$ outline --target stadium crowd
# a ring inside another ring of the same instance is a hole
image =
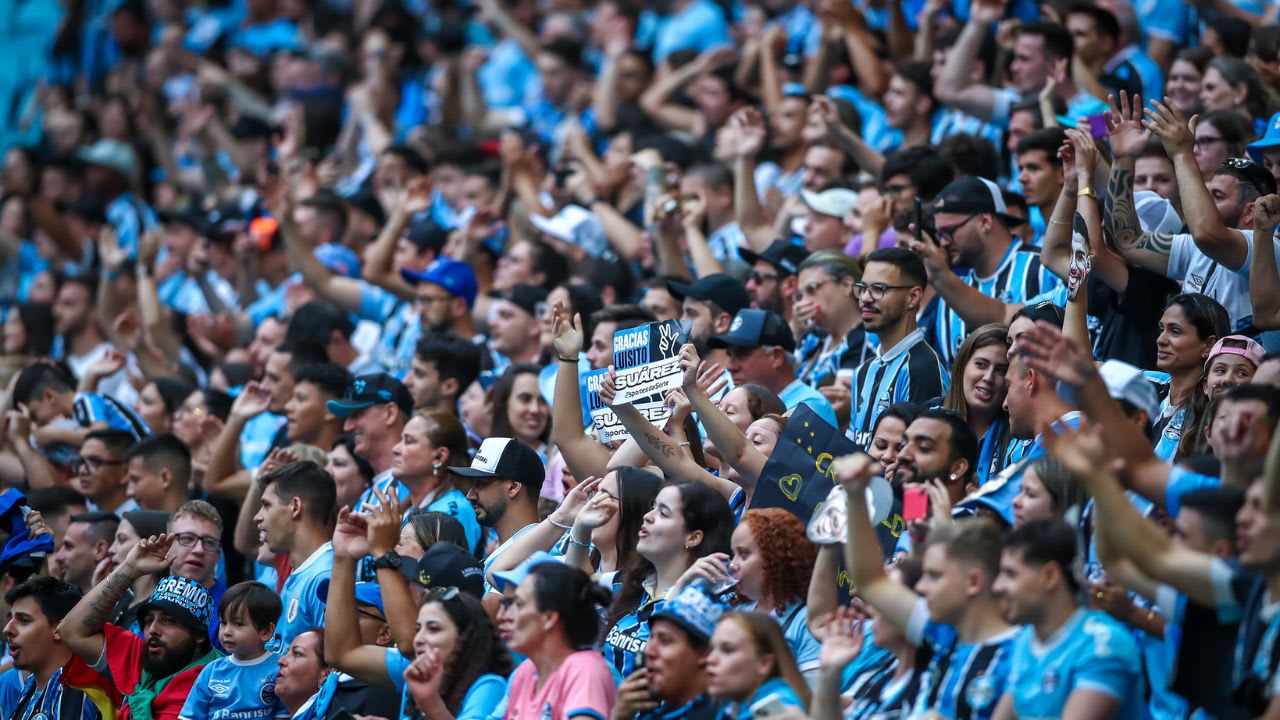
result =
[[[1280,0],[832,0],[0,0],[0,647],[0,720],[555,720],[1280,718]]]

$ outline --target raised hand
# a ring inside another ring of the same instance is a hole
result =
[[[557,355],[562,358],[571,359],[577,359],[582,351],[584,339],[580,315],[575,313],[571,318],[562,304],[557,303],[553,309],[552,328],[553,342]]]
[[[831,467],[836,479],[845,489],[847,493],[852,494],[856,493],[860,496],[864,493],[867,486],[879,467],[878,463],[868,455],[861,453],[854,453],[835,460]]]
[[[404,186],[400,201],[400,208],[406,215],[414,215],[429,209],[433,201],[433,185],[431,179],[425,176],[420,176],[412,179]]]
[[[575,526],[591,531],[608,523],[620,511],[618,500],[602,492],[596,492],[585,505],[578,512],[574,522]]]
[[[125,355],[117,349],[113,347],[107,350],[100,356],[87,368],[86,373],[100,378],[112,375],[120,370],[125,366],[127,359]]]
[[[1117,158],[1136,158],[1145,148],[1152,134],[1144,128],[1142,116],[1142,101],[1140,95],[1134,95],[1131,105],[1127,92],[1122,90],[1119,94],[1119,102],[1114,95],[1107,98],[1111,109],[1104,114],[1108,129],[1112,153]]]
[[[279,467],[297,461],[298,459],[295,453],[285,448],[274,448],[268,455],[260,465],[256,478],[262,478]]]
[[[399,540],[406,503],[401,502],[394,494],[389,497],[376,487],[372,489],[378,501],[377,505],[369,509],[365,514],[368,524],[367,537],[370,554],[378,556],[394,550]]]
[[[230,412],[232,416],[242,419],[249,419],[267,411],[270,403],[270,391],[259,382],[250,380],[244,387],[241,393],[234,401]]]
[[[721,364],[704,361],[699,364],[697,385],[709,398],[714,397],[728,384],[729,380]]]
[[[335,556],[356,559],[362,558],[370,554],[369,543],[367,539],[368,529],[368,524],[366,520],[361,514],[352,512],[349,506],[344,506],[339,512],[332,543]]]
[[[1067,140],[1073,150],[1075,171],[1078,182],[1081,187],[1088,187],[1092,182],[1099,160],[1099,153],[1097,145],[1091,135],[1078,128],[1067,128],[1066,132]],[[1064,164],[1064,178],[1067,170]]]
[[[1144,108],[1145,118],[1142,125],[1160,139],[1168,155],[1192,152],[1195,138],[1194,132],[1198,122],[1198,116],[1193,116],[1189,122],[1167,96],[1162,103],[1152,99],[1150,107]]]
[[[1019,352],[1027,366],[1037,372],[1077,387],[1082,385],[1097,372],[1091,357],[1087,356],[1080,348],[1077,343],[1068,337],[1058,328],[1041,321],[1021,336],[1019,344]]]
[[[698,378],[700,366],[702,362],[695,346],[691,343],[687,343],[681,347],[678,362],[679,366],[684,374],[682,380],[683,387],[688,390],[698,387]]]
[[[728,568],[730,557],[727,553],[712,553],[695,561],[680,577],[669,592],[669,595],[673,595],[694,581],[700,579],[705,580],[712,585],[716,585],[729,578]]]
[[[751,107],[745,107],[734,113],[730,121],[737,130],[739,137],[739,142],[736,155],[741,158],[754,157],[762,151],[767,137],[767,129],[762,115],[755,109]]]
[[[174,559],[169,555],[174,541],[174,537],[166,533],[161,534],[140,540],[129,552],[124,563],[135,575],[147,575],[161,573],[167,571]]]
[[[403,677],[416,705],[420,710],[440,701],[440,690],[444,672],[443,662],[435,649],[427,648],[425,652],[417,656],[404,672]]]
[[[1256,200],[1253,207],[1255,227],[1269,232],[1280,223],[1280,195],[1273,194],[1265,196]]]
[[[855,611],[846,606],[837,608],[822,625],[822,646],[820,654],[820,663],[823,670],[834,671],[841,671],[859,655],[865,642],[864,624]]]
[[[970,6],[970,22],[989,24],[998,22],[1005,17],[1007,6],[1007,0],[973,0]]]
[[[1101,426],[1092,424],[1082,419],[1079,429],[1074,429],[1064,424],[1056,424],[1048,428],[1043,435],[1045,447],[1077,481],[1088,484],[1099,475],[1108,472],[1108,453],[1103,439]]]
[[[611,716],[611,720],[621,720],[633,718],[638,714],[657,708],[659,704],[658,699],[651,692],[649,683],[648,672],[647,668],[639,668],[624,680],[618,687],[615,703]]]
[[[601,385],[599,392],[599,396],[602,403],[607,406],[613,406],[616,399],[616,371],[614,366],[610,365],[606,374],[602,376]]]
[[[1057,152],[1057,156],[1061,163],[1064,186],[1064,190],[1074,193],[1078,189],[1076,165],[1076,158],[1075,147],[1068,136],[1064,141]]]

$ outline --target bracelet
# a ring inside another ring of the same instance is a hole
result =
[[[1076,193],[1076,197],[1092,197],[1096,199],[1097,195],[1095,191],[1092,187],[1087,187],[1079,189]]]
[[[1073,224],[1065,221],[1050,218],[1050,223],[1053,224],[1071,227]]]
[[[558,359],[562,362],[572,363],[576,364],[580,361],[575,358],[572,359],[557,355]]]
[[[686,447],[691,445],[691,441],[684,441],[677,444],[681,447]]]
[[[570,534],[569,539],[572,544],[580,547],[584,549],[589,549],[590,547],[588,542],[579,541]]]
[[[554,520],[552,517],[548,516],[547,520],[552,524],[552,526],[565,531],[572,531],[572,526],[560,523]]]

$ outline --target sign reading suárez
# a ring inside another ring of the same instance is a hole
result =
[[[636,404],[657,395],[660,399],[667,391],[681,387],[682,375],[678,362],[680,348],[687,339],[687,332],[677,320],[667,320],[616,332],[613,340],[614,364],[617,374],[616,382],[617,404]]]
[[[622,441],[630,438],[630,434],[619,420],[613,410],[601,401],[599,391],[603,376],[607,373],[606,369],[592,371],[583,375],[583,386],[591,423],[602,442]],[[661,395],[655,395],[630,403],[655,426],[662,426],[673,410],[666,405]]]

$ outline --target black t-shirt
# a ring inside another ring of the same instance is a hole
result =
[[[1095,355],[1102,360],[1120,360],[1145,369],[1154,369],[1159,320],[1168,298],[1179,292],[1179,285],[1159,274],[1130,266],[1128,283],[1123,293],[1117,293],[1098,277],[1092,275],[1088,284],[1089,315],[1098,321],[1100,326],[1095,340]]]

